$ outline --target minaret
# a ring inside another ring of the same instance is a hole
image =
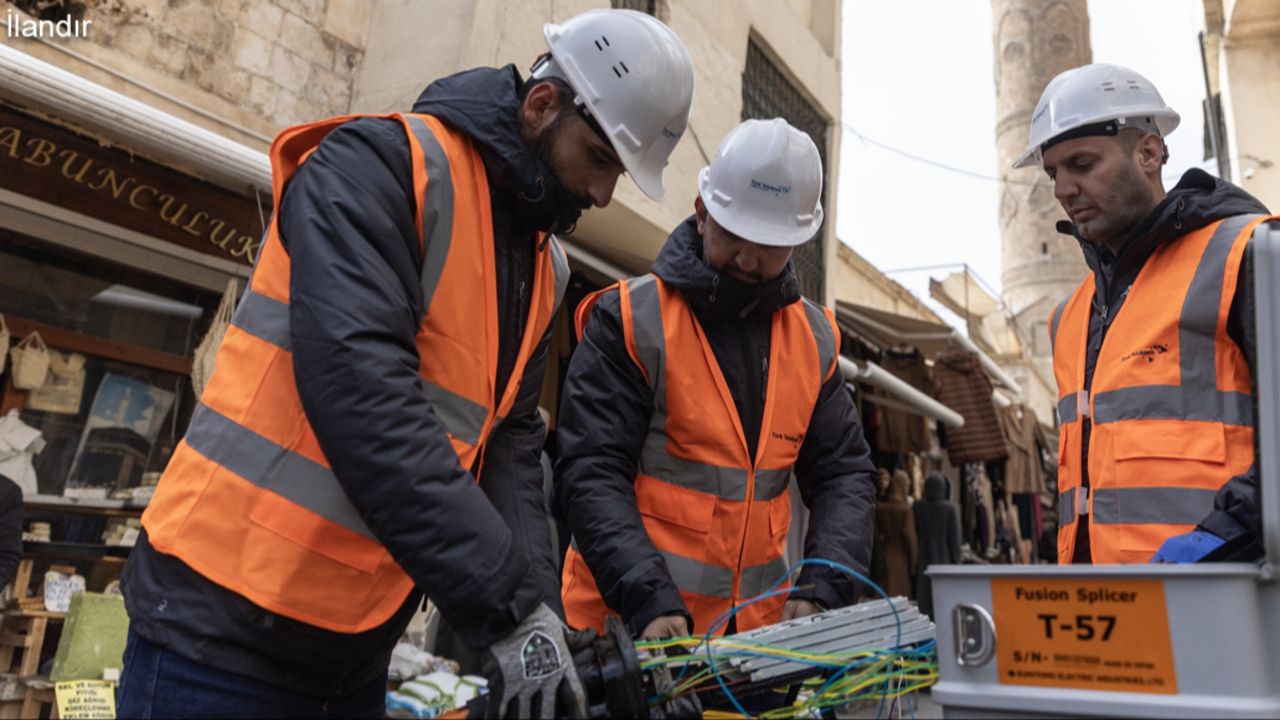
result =
[[[1045,86],[1058,72],[1092,62],[1086,0],[992,0],[997,114],[997,175],[1001,177],[999,210],[1002,244],[1002,285],[1005,304],[1016,318],[1017,326],[1038,371],[1052,386],[1051,351],[1045,322],[1049,312],[1078,285],[1087,272],[1077,240],[1055,230],[1056,221],[1065,217],[1043,172],[1039,166],[1015,170],[1010,165],[1026,148],[1031,115]]]

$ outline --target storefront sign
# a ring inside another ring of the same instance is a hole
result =
[[[100,145],[98,141],[0,105],[0,187],[61,207],[202,252],[252,265],[264,234],[257,202],[121,150]],[[263,198],[262,214],[270,214],[270,196]]]
[[[999,682],[1003,684],[1165,694],[1177,694],[1176,668],[1170,638],[1163,584],[1156,580],[998,578],[991,581],[992,605],[996,630]]]

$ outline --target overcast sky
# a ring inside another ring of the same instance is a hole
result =
[[[934,167],[878,147],[876,143],[989,178],[1000,174],[996,164],[991,2],[984,0],[846,0],[843,9],[843,131],[837,219],[837,236],[891,276],[927,300],[928,276],[943,277],[947,271],[900,273],[901,268],[948,263],[968,263],[983,281],[999,290],[1001,265],[996,181]],[[1197,35],[1202,25],[1203,0],[1091,0],[1089,4],[1093,61],[1125,65],[1148,77],[1182,118],[1182,124],[1169,138],[1171,158],[1164,174],[1169,188],[1187,167],[1213,165],[1202,161],[1202,118],[1200,106],[1204,85]]]

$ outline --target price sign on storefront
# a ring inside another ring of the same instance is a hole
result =
[[[1177,680],[1162,582],[1139,580],[1002,578],[992,580],[992,599],[997,640],[997,661],[1000,684],[1116,691],[1177,694]]]

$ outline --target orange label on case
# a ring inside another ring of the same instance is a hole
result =
[[[1169,631],[1163,583],[1155,580],[1053,579],[1027,578],[1022,579],[996,578],[991,583],[999,683],[1006,684],[1095,690],[1177,694],[1177,678]]]

